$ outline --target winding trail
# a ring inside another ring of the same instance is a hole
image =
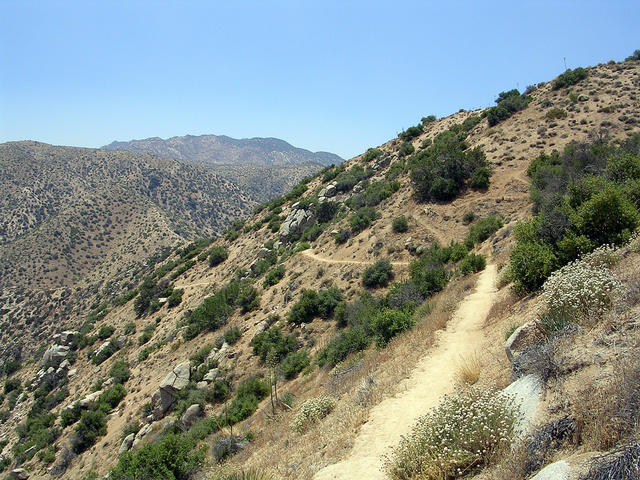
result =
[[[496,265],[488,265],[479,277],[475,292],[469,295],[462,301],[447,328],[441,331],[435,347],[420,360],[410,377],[400,384],[396,395],[382,401],[371,410],[367,422],[363,424],[356,438],[351,452],[345,460],[323,468],[314,475],[313,480],[382,480],[386,478],[381,469],[384,455],[390,453],[391,448],[398,444],[402,436],[408,434],[416,420],[438,404],[443,395],[452,392],[455,384],[455,370],[461,354],[475,351],[483,339],[482,326],[495,297]]]

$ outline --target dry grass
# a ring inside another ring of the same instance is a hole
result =
[[[481,362],[477,352],[472,352],[468,354],[460,356],[456,366],[456,379],[463,384],[473,385],[479,380],[481,372]]]

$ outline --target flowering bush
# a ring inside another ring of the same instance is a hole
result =
[[[511,398],[491,390],[483,391],[474,388],[454,396],[447,396],[438,407],[429,414],[420,418],[409,436],[404,437],[385,462],[385,470],[393,480],[404,480],[418,478],[426,480],[436,480],[462,477],[492,462],[504,448],[509,446],[517,416],[517,409]]]
[[[543,285],[543,299],[546,305],[546,316],[556,316],[571,319],[578,322],[585,321],[594,316],[601,315],[610,307],[614,291],[622,287],[620,280],[609,268],[617,261],[618,253],[614,246],[604,245],[578,260],[566,265],[552,274]]]
[[[296,416],[291,425],[292,430],[299,433],[306,431],[309,427],[325,417],[336,407],[337,403],[336,399],[328,396],[319,396],[308,400],[303,404],[300,411]]]

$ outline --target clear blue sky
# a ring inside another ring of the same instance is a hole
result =
[[[460,110],[489,106],[500,91],[549,80],[564,70],[563,56],[569,68],[623,59],[640,47],[640,9],[637,1],[438,1],[239,1],[92,1],[0,0],[0,141],[32,139],[60,145],[101,146],[114,140],[210,133],[236,137],[275,136],[307,149],[332,151],[348,158],[387,140],[431,113],[441,117]]]

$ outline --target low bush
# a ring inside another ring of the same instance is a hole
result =
[[[283,264],[279,264],[273,268],[266,273],[263,283],[263,287],[266,288],[277,284],[284,277],[285,273],[285,268]]]
[[[362,279],[364,286],[372,288],[387,286],[390,281],[393,277],[392,265],[389,259],[384,258],[378,261],[366,268],[363,273]]]
[[[114,383],[121,384],[125,383],[130,377],[129,363],[124,360],[118,360],[114,362],[109,371],[109,376],[113,379]]]
[[[289,334],[285,335],[280,328],[274,326],[265,331],[255,335],[251,343],[254,354],[260,356],[261,361],[264,363],[269,355],[274,361],[279,362],[285,358],[288,354],[296,351],[297,347],[297,340],[295,334]]]
[[[278,368],[279,373],[286,379],[289,380],[294,378],[301,372],[310,365],[310,358],[309,353],[305,350],[298,350],[298,351],[289,353],[281,362]]]
[[[408,222],[405,216],[404,215],[394,219],[392,223],[392,229],[395,233],[399,233],[406,232],[408,229]]]
[[[346,242],[350,237],[350,231],[347,229],[341,229],[335,234],[334,239],[337,244],[342,244]]]
[[[169,308],[172,308],[178,305],[182,302],[182,298],[184,291],[183,289],[174,289],[171,294],[168,298],[167,300],[167,304]]]
[[[510,399],[493,391],[481,391],[473,388],[454,396],[447,396],[432,412],[421,418],[413,428],[411,434],[401,440],[400,445],[395,448],[385,462],[384,469],[391,479],[404,480],[410,478],[419,478],[427,480],[455,479],[471,475],[486,466],[496,462],[510,447],[514,428],[517,418],[517,409]]]
[[[242,334],[241,330],[236,326],[235,326],[226,330],[223,335],[224,340],[227,344],[232,345],[234,344],[241,338]]]
[[[363,156],[363,161],[368,163],[374,160],[380,156],[382,155],[382,151],[380,149],[374,148],[369,148],[365,154]]]
[[[552,85],[552,89],[555,90],[574,85],[576,84],[588,76],[588,71],[581,67],[572,70],[568,69],[562,74],[558,76]]]
[[[246,438],[234,435],[226,435],[217,439],[212,446],[212,455],[216,462],[220,463],[239,452],[247,446],[249,442]]]
[[[331,288],[321,290],[317,292],[313,290],[304,290],[299,300],[293,306],[288,315],[288,321],[295,324],[307,323],[312,321],[317,316],[327,319],[331,317],[337,305],[342,299],[342,293],[340,289],[336,287],[329,287]]]
[[[486,260],[483,255],[473,253],[466,256],[460,263],[458,270],[462,275],[466,275],[484,270],[486,266]]]
[[[394,337],[403,332],[412,328],[415,322],[411,314],[398,310],[386,309],[376,314],[372,319],[372,329],[378,346],[383,347]]]
[[[115,327],[108,325],[102,325],[99,329],[97,333],[98,338],[101,340],[105,340],[111,337],[115,330]]]
[[[545,115],[546,118],[550,120],[563,119],[564,119],[568,116],[567,112],[564,109],[557,107],[550,109]]]
[[[237,389],[236,396],[227,409],[227,415],[231,423],[237,423],[251,416],[256,411],[260,401],[270,394],[270,389],[269,384],[255,377],[250,377],[239,385]]]
[[[355,234],[359,233],[367,228],[376,220],[378,216],[378,212],[374,208],[370,207],[362,207],[351,215],[349,222],[350,222],[351,231]]]
[[[326,396],[320,396],[305,401],[291,424],[291,428],[294,432],[303,433],[313,425],[317,423],[334,410],[337,405],[337,400],[332,397]]]
[[[515,113],[526,108],[531,99],[528,95],[521,95],[517,88],[509,91],[501,92],[495,102],[497,105],[488,109],[486,115],[489,126],[494,126],[500,122],[510,117]]]
[[[469,232],[464,242],[466,247],[470,249],[475,245],[480,243],[489,238],[492,234],[503,226],[503,222],[496,216],[491,216],[479,219],[476,223],[469,228]]]

